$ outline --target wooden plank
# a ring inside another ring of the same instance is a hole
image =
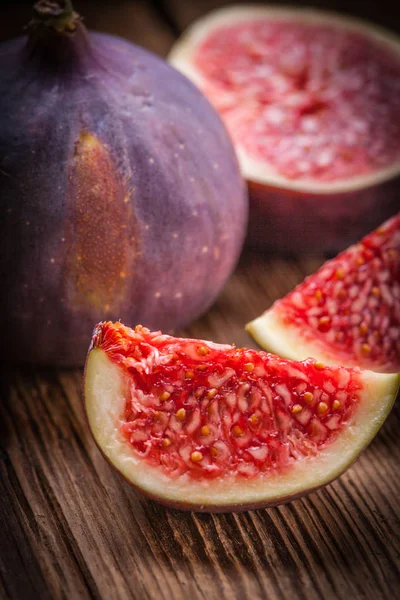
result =
[[[99,454],[87,429],[81,402],[81,373],[76,371],[25,370],[16,374],[3,374],[0,416],[3,425],[1,464],[0,526],[2,530],[0,571],[9,598],[86,598],[147,599],[280,598],[392,598],[399,581],[400,492],[398,478],[394,477],[400,457],[397,435],[399,424],[398,410],[392,414],[379,437],[351,470],[333,485],[284,507],[238,515],[196,515],[167,509],[143,498],[119,478]],[[219,302],[215,311],[225,311]]]
[[[351,470],[334,484],[306,498],[280,508],[237,515],[195,515],[167,509],[143,498],[118,477],[100,455],[88,431],[81,400],[81,371],[27,369],[2,375],[0,420],[3,425],[1,459],[0,530],[6,534],[1,537],[0,579],[10,599],[49,598],[155,599],[272,598],[314,599],[321,598],[390,598],[399,582],[400,484],[395,474],[400,458],[400,448],[397,443],[399,411],[393,413],[379,436]],[[249,341],[239,325],[301,280],[302,271],[295,262],[264,258],[256,252],[246,251],[234,276],[211,311],[187,330],[190,334],[242,344]],[[314,269],[316,261],[307,261],[305,268]]]
[[[281,258],[269,258],[263,255],[262,251],[247,249],[243,254],[233,277],[229,280],[218,301],[203,317],[186,328],[183,334],[195,337],[207,337],[221,343],[231,342],[239,346],[256,346],[244,328],[244,324],[257,316],[271,305],[273,301],[285,294],[302,280],[305,275],[315,270],[321,264],[322,259],[312,259],[300,261],[288,260]]]

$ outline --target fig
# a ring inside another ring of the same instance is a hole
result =
[[[285,297],[275,302],[270,309],[247,325],[248,330],[263,348],[294,360],[301,360],[311,356],[328,364],[338,364],[350,367],[357,366],[379,372],[400,372],[400,212],[360,241],[326,263],[314,274],[307,278]]]
[[[69,3],[39,1],[27,36],[0,45],[0,275],[3,292],[0,303],[0,327],[7,340],[1,354],[1,360],[71,365],[84,363],[93,323],[105,318],[130,320],[168,331],[185,325],[208,308],[228,278],[238,258],[245,235],[247,216],[247,194],[230,138],[218,114],[190,81],[154,54],[114,36],[87,32]]]
[[[194,339],[180,339],[138,326],[133,330],[119,323],[103,322],[96,326],[86,364],[84,394],[89,425],[95,440],[106,458],[128,481],[145,494],[165,504],[179,508],[210,512],[247,509],[274,505],[294,499],[335,479],[352,463],[377,432],[391,408],[398,388],[398,376],[324,365],[313,360],[294,362],[263,352]]]
[[[400,41],[394,34],[350,17],[313,9],[234,6],[214,11],[191,25],[171,51],[170,62],[193,80],[219,110],[233,138],[243,173],[249,184],[251,200],[249,241],[271,250],[289,252],[309,252],[324,250],[334,254],[363,236],[397,211],[400,164]]]

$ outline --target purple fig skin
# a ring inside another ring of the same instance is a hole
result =
[[[0,304],[0,327],[6,338],[0,357],[3,361],[82,366],[94,322],[119,319],[132,324],[140,322],[153,329],[174,330],[193,320],[210,306],[232,272],[241,251],[246,230],[248,206],[247,194],[229,136],[219,117],[202,94],[186,78],[153,54],[114,36],[86,32],[79,22],[74,33],[50,33],[39,40],[20,38],[0,45],[0,279],[2,288]]]

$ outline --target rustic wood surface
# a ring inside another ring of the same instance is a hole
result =
[[[82,375],[80,370],[24,369],[2,371],[0,383],[0,600],[99,599],[171,600],[290,599],[392,599],[400,594],[400,486],[398,474],[400,412],[397,404],[377,438],[346,475],[324,489],[280,508],[237,514],[199,515],[167,509],[140,496],[113,471],[100,455],[90,435],[84,418],[81,395]],[[241,326],[319,266],[324,257],[305,260],[285,260],[246,250],[236,270],[214,307],[184,333],[245,346],[252,343]],[[88,26],[121,34],[161,54],[166,54],[175,36],[190,20],[216,4],[210,1],[127,2],[77,2],[75,6],[85,12]],[[10,3],[0,14],[0,38],[16,33],[30,12],[23,3]]]

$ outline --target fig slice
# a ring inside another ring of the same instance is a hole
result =
[[[400,40],[395,34],[349,16],[311,8],[236,5],[215,10],[191,24],[172,48],[169,60],[201,89],[218,110],[233,139],[243,174],[249,184],[251,203],[249,240],[275,251],[308,252],[324,249],[334,253],[353,243],[395,212],[398,207],[398,192],[400,169],[400,105],[399,100],[400,84]]]
[[[303,360],[310,356],[329,364],[338,364],[350,367],[357,366],[379,372],[400,372],[400,212],[360,241],[326,263],[314,274],[307,278],[285,297],[275,302],[270,309],[247,325],[247,329],[258,343],[265,349],[294,360]]]
[[[201,340],[176,338],[138,326],[133,330],[119,323],[104,322],[96,326],[87,359],[84,386],[85,405],[91,431],[103,455],[128,481],[146,495],[166,505],[205,512],[240,510],[274,505],[294,499],[335,479],[351,464],[376,434],[391,409],[398,387],[398,376],[323,365],[314,361],[292,362],[264,352],[217,344]]]

